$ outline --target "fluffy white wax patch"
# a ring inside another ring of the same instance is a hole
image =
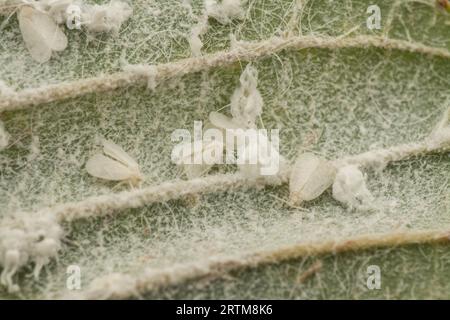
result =
[[[18,270],[30,262],[34,262],[34,275],[37,279],[43,266],[49,263],[51,259],[56,256],[61,247],[61,238],[63,235],[63,231],[53,215],[45,214],[39,214],[36,216],[18,214],[14,216],[8,216],[4,218],[0,226],[0,264],[3,268],[0,277],[0,284],[7,287],[9,292],[14,292],[20,289],[14,282],[13,278]]]
[[[206,12],[208,16],[213,18],[222,24],[228,24],[232,22],[232,20],[242,20],[245,16],[245,12],[242,7],[242,2],[244,1],[238,0],[224,0],[220,1],[214,0],[205,0],[205,6]]]
[[[158,70],[156,66],[150,65],[138,64],[140,65],[124,65],[123,70],[127,72],[131,72],[145,77],[147,78],[147,88],[152,91],[156,89],[157,83],[156,78],[158,74]]]
[[[208,17],[205,13],[198,18],[198,20],[197,24],[193,26],[187,39],[191,50],[192,56],[196,57],[201,56],[201,50],[203,46],[203,43],[200,37],[202,35],[207,32],[208,26]]]
[[[58,24],[64,24],[67,20],[67,15],[66,11],[68,7],[72,4],[78,4],[81,8],[81,2],[77,2],[74,0],[41,0],[37,5],[41,10],[45,11],[48,15],[52,17],[54,21]]]
[[[0,119],[0,151],[4,149],[8,146],[10,138],[10,136],[8,132],[6,130],[2,121]]]
[[[87,29],[92,32],[111,32],[117,35],[123,23],[129,19],[133,11],[129,4],[116,0],[112,0],[111,2],[105,5],[88,5],[83,8],[82,19]]]
[[[200,37],[208,31],[208,18],[211,17],[223,24],[228,24],[234,19],[244,19],[245,13],[241,6],[241,0],[225,0],[220,3],[214,0],[205,0],[205,9],[202,15],[198,19],[197,24],[193,26],[189,35],[187,38],[192,54],[195,57],[201,56],[201,50],[203,46],[203,43]],[[192,9],[191,2],[187,0],[183,0],[183,6],[187,8],[192,16]]]
[[[257,88],[258,78],[258,71],[250,64],[248,64],[240,77],[240,84],[234,92],[231,98],[231,113],[234,119],[239,122],[245,127],[250,128],[256,127],[256,119],[260,116],[262,112],[263,100],[260,93]]]
[[[339,169],[336,175],[335,181],[332,188],[332,192],[334,199],[346,205],[352,209],[364,210],[370,209],[373,201],[373,196],[367,188],[364,175],[356,165],[349,165]]]

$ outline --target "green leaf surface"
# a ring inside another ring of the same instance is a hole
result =
[[[360,235],[450,228],[450,159],[448,153],[433,153],[392,163],[382,170],[366,170],[367,184],[375,198],[376,210],[365,212],[350,210],[333,199],[331,190],[300,208],[288,206],[288,185],[232,190],[201,195],[193,205],[182,199],[119,211],[113,216],[90,218],[64,223],[65,239],[57,259],[47,264],[38,281],[31,276],[33,265],[22,268],[15,278],[22,291],[10,295],[5,288],[0,288],[0,298],[41,298],[66,296],[67,266],[80,265],[83,291],[94,280],[111,273],[120,273],[138,277],[147,269],[168,270],[174,265],[187,265],[214,257],[237,256],[294,244],[344,239]],[[176,129],[193,130],[194,121],[206,121],[210,112],[220,110],[230,116],[228,105],[246,61],[173,78],[160,83],[154,91],[138,86],[129,86],[109,92],[93,93],[0,114],[13,143],[0,153],[0,216],[22,211],[32,213],[42,208],[121,191],[88,175],[83,165],[96,152],[98,138],[105,137],[122,146],[141,166],[144,187],[183,177],[182,171],[170,161],[172,148],[171,133]],[[285,49],[251,61],[259,73],[258,88],[264,100],[262,123],[266,129],[280,129],[280,153],[292,163],[300,150],[310,151],[329,159],[420,141],[428,135],[449,105],[450,59],[436,55],[381,47],[362,47]],[[140,293],[143,298],[293,298],[297,299],[378,298],[449,298],[449,257],[446,245],[419,245],[378,249],[334,255],[330,254],[261,266],[147,292]],[[69,47],[42,65],[33,61],[23,43],[16,17],[12,16],[0,35],[0,79],[15,91],[121,71],[124,63],[157,65],[191,57],[187,39],[203,6],[202,1],[192,1],[192,16],[181,0],[137,0],[131,2],[133,14],[118,35],[90,35],[83,31],[64,30],[69,39]],[[292,36],[337,37],[383,37],[450,51],[450,16],[437,8],[433,1],[304,0],[297,10],[293,0],[250,0],[245,4],[246,18],[224,26],[210,18],[208,31],[202,37],[204,55],[230,49],[230,34],[243,41],[261,41],[290,32]],[[366,285],[368,265],[380,265],[382,277],[381,290],[369,290]],[[367,6],[376,3],[381,9],[381,30],[367,30]],[[302,283],[297,282],[299,275],[318,259],[324,267]],[[217,172],[236,171],[232,166],[222,166]]]

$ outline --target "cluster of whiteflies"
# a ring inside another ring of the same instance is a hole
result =
[[[206,155],[219,150],[229,149],[231,145],[238,159],[256,159],[256,162],[237,163],[238,168],[243,177],[254,178],[261,177],[261,169],[270,162],[269,157],[278,159],[279,170],[277,174],[263,176],[267,184],[281,184],[288,163],[279,153],[276,143],[263,133],[258,132],[257,140],[247,141],[244,136],[235,146],[233,137],[229,144],[227,135],[223,133],[228,130],[245,134],[245,130],[258,128],[257,124],[263,109],[263,99],[257,87],[258,81],[258,71],[249,63],[239,78],[239,84],[232,95],[230,101],[230,109],[231,117],[218,112],[211,112],[209,116],[209,125],[222,131],[222,138],[226,136],[225,142],[220,140],[195,140],[177,146],[174,153],[181,155],[182,159],[177,159],[176,163],[181,164],[185,174],[190,179],[199,177],[207,173],[215,165],[210,163],[197,164],[191,160],[197,158],[204,159]],[[370,210],[375,208],[374,199],[366,184],[366,177],[361,167],[364,163],[348,163],[341,161],[330,161],[310,153],[301,153],[292,167],[289,179],[290,197],[290,203],[295,207],[303,202],[316,199],[332,186],[332,194],[335,199],[349,208],[359,210]],[[139,185],[143,178],[139,170],[138,164],[120,147],[109,141],[103,141],[103,155],[96,155],[88,161],[86,168],[91,175],[103,179],[124,181],[133,186]],[[392,150],[394,154],[399,152],[405,156],[415,154],[416,147],[424,152],[440,149],[448,150],[450,138],[450,108],[428,138],[417,146],[412,150],[407,146],[401,150]],[[365,159],[372,163],[389,162],[390,150],[379,151],[375,150],[365,154]],[[143,66],[138,66],[135,72],[141,72],[148,70]],[[156,74],[152,66],[150,74]],[[258,148],[250,144],[258,142]],[[261,146],[266,149],[260,151]]]
[[[132,14],[132,9],[127,3],[117,0],[113,0],[107,4],[103,5],[91,5],[83,3],[82,0],[12,0],[10,5],[16,7],[17,14],[19,25],[26,47],[34,59],[39,62],[45,62],[50,59],[54,51],[63,51],[67,46],[68,42],[65,34],[60,26],[65,24],[70,29],[74,29],[83,27],[90,32],[109,32],[117,34],[121,26]]]
[[[34,275],[37,279],[43,266],[49,263],[50,259],[56,257],[61,245],[61,238],[64,232],[53,215],[47,214],[39,214],[35,216],[28,216],[22,215],[8,216],[4,218],[0,227],[0,263],[3,267],[0,277],[0,283],[8,288],[10,292],[18,291],[19,287],[13,282],[13,277],[20,268],[30,262],[34,262]]]
[[[364,210],[375,208],[373,204],[374,199],[366,185],[365,176],[357,164],[350,163],[329,161],[310,153],[302,153],[298,157],[291,171],[289,182],[291,204],[298,205],[305,201],[310,201],[316,199],[332,185],[332,195],[338,201],[353,209]],[[428,137],[422,142],[416,143],[412,149],[407,146],[402,150],[399,149],[390,151],[393,154],[400,153],[404,156],[418,154],[417,150],[421,153],[440,150],[447,151],[450,147],[450,109],[447,109],[442,118]],[[375,164],[383,163],[385,166],[389,160],[389,150],[383,150],[383,152],[375,151],[371,151],[365,154],[365,159]]]
[[[355,165],[347,165],[337,168],[329,161],[319,157],[311,153],[301,153],[298,157],[292,169],[289,182],[290,194],[290,201],[292,205],[298,205],[305,201],[310,201],[315,199],[332,185],[332,195],[338,201],[344,204],[350,208],[359,209],[368,209],[372,208],[373,197],[366,185],[365,177],[361,170]]]
[[[225,141],[226,149],[234,148],[237,158],[245,160],[237,164],[238,168],[242,175],[251,178],[261,176],[261,169],[271,162],[269,158],[278,160],[278,166],[283,167],[285,163],[285,159],[279,154],[277,146],[273,140],[271,141],[265,133],[257,131],[257,122],[262,112],[263,100],[257,87],[258,77],[258,71],[249,63],[240,76],[239,84],[231,97],[230,106],[231,117],[218,112],[211,112],[209,116],[209,121],[211,126],[222,131],[222,136],[227,136],[224,132],[229,129],[234,131],[233,141]],[[223,150],[224,142],[215,140],[197,140],[192,143],[189,142],[181,146],[181,153],[187,157],[195,159],[197,156],[204,157],[203,153],[208,154],[213,150]],[[207,172],[212,168],[213,164],[183,164],[184,173],[190,178],[195,178]],[[244,136],[240,139],[237,139],[238,143],[234,144],[234,137],[241,132],[243,136],[248,129],[252,129],[257,135],[255,141],[247,141]],[[272,184],[277,184],[281,182],[278,175],[266,175],[264,179],[270,179]],[[192,163],[192,161],[179,161],[182,163]],[[201,152],[201,155],[196,155],[195,152]],[[250,144],[258,143],[258,147]],[[197,148],[198,143],[202,146]]]
[[[212,112],[209,116],[210,125],[221,131],[243,129],[240,131],[244,136],[247,129],[257,129],[257,121],[262,112],[263,100],[257,88],[257,81],[258,75],[257,70],[249,63],[240,77],[240,81],[231,98],[230,106],[232,118],[218,112]],[[88,173],[95,177],[112,181],[119,181],[127,183],[132,187],[139,186],[143,178],[138,163],[120,147],[111,141],[102,140],[103,152],[96,154],[87,161],[86,168]],[[260,176],[263,168],[275,158],[279,166],[283,167],[286,161],[279,153],[276,143],[263,132],[257,132],[257,139],[253,141],[248,141],[244,138],[233,147],[238,159],[244,159],[243,163],[238,165],[240,172],[245,176],[251,178]],[[193,164],[192,158],[205,158],[205,154],[210,154],[212,150],[224,150],[224,142],[217,140],[204,140],[200,139],[188,142],[177,146],[174,154],[180,154],[182,158],[174,162],[182,164],[184,172],[188,178],[195,178],[207,173],[215,165],[210,163]],[[278,174],[266,176],[266,179],[270,179],[272,184],[277,184],[281,182]],[[138,66],[132,70],[140,73],[148,69],[143,66]],[[259,149],[253,144],[258,143]]]

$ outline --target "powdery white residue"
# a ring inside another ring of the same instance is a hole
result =
[[[118,299],[132,297],[138,295],[137,282],[135,278],[131,276],[123,274],[117,273],[113,273],[111,274],[97,278],[91,282],[90,286],[86,293],[86,297],[94,299]]]
[[[65,0],[53,1],[49,0],[51,1],[42,1],[41,7],[42,6],[43,6],[45,11],[53,18],[56,23],[61,24],[65,23],[67,20],[67,8],[75,2],[74,0]],[[80,5],[79,3],[76,4]]]
[[[208,17],[205,13],[198,18],[198,20],[197,24],[192,27],[189,37],[187,38],[192,54],[194,57],[201,56],[201,50],[203,46],[203,43],[200,37],[202,35],[207,32],[208,26]]]
[[[203,43],[200,36],[207,32],[208,26],[208,18],[211,17],[223,24],[228,24],[234,19],[243,19],[245,15],[245,11],[241,8],[241,0],[224,0],[220,3],[215,0],[205,0],[205,10],[198,20],[197,24],[193,26],[187,39],[193,56],[196,57],[201,55],[201,50],[203,46]],[[193,13],[190,1],[183,1],[183,7],[189,8],[189,12]]]
[[[205,6],[206,12],[208,16],[213,18],[222,24],[227,24],[232,22],[233,19],[242,20],[245,16],[245,12],[242,7],[242,0],[222,0],[220,3],[216,0],[205,0]]]
[[[11,293],[20,289],[14,282],[13,278],[17,271],[29,262],[35,262],[34,275],[37,279],[43,266],[49,263],[52,258],[56,256],[61,246],[61,238],[63,234],[62,228],[58,223],[53,215],[47,214],[40,214],[36,216],[31,216],[23,214],[19,214],[14,216],[8,216],[4,218],[0,226],[0,264],[3,268],[0,277],[0,284],[6,286]]]
[[[142,76],[147,78],[147,88],[152,91],[156,89],[157,83],[156,79],[158,74],[158,70],[156,66],[150,65],[140,64],[138,65],[127,65],[123,67],[123,70],[127,72],[131,72]]]
[[[234,119],[239,122],[245,127],[256,127],[256,120],[262,112],[263,100],[260,93],[257,88],[258,76],[257,70],[250,64],[248,64],[240,77],[240,86],[237,87],[231,98],[231,113]]]
[[[339,169],[336,175],[332,190],[333,197],[338,201],[346,205],[351,208],[360,209],[358,210],[371,208],[371,204],[373,201],[373,197],[369,190],[367,189],[364,176],[357,166],[353,165],[349,165]]]
[[[111,32],[115,34],[118,34],[122,24],[129,19],[132,13],[132,9],[127,3],[115,0],[114,0],[109,3],[105,5],[90,5],[85,7],[83,11],[82,19],[85,23],[86,28],[90,31],[95,32]]]

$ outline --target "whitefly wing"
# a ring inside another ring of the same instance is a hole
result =
[[[56,51],[60,51],[64,50],[67,46],[68,42],[66,36],[53,19],[47,14],[33,9],[32,20],[33,25],[40,34],[49,48]]]
[[[86,164],[86,169],[90,175],[99,178],[115,181],[127,180],[133,177],[134,172],[126,166],[119,162],[112,159],[101,154],[97,154],[90,158]]]
[[[52,50],[44,39],[42,34],[35,24],[34,16],[37,11],[31,7],[25,6],[21,8],[18,14],[19,25],[26,47],[30,53],[34,60],[42,63],[47,61],[51,58]]]
[[[303,201],[309,201],[314,199],[321,195],[326,189],[332,185],[335,175],[335,168],[327,161],[318,157],[311,153],[305,153],[298,156],[291,172],[289,184],[290,194],[290,202],[297,205]]]
[[[232,119],[218,112],[211,112],[209,116],[209,119],[212,124],[216,127],[222,129],[238,129],[242,127],[240,126],[232,120]]]
[[[138,163],[119,146],[113,142],[108,140],[103,140],[103,152],[110,157],[115,159],[123,164],[128,167],[134,169],[139,167]]]

